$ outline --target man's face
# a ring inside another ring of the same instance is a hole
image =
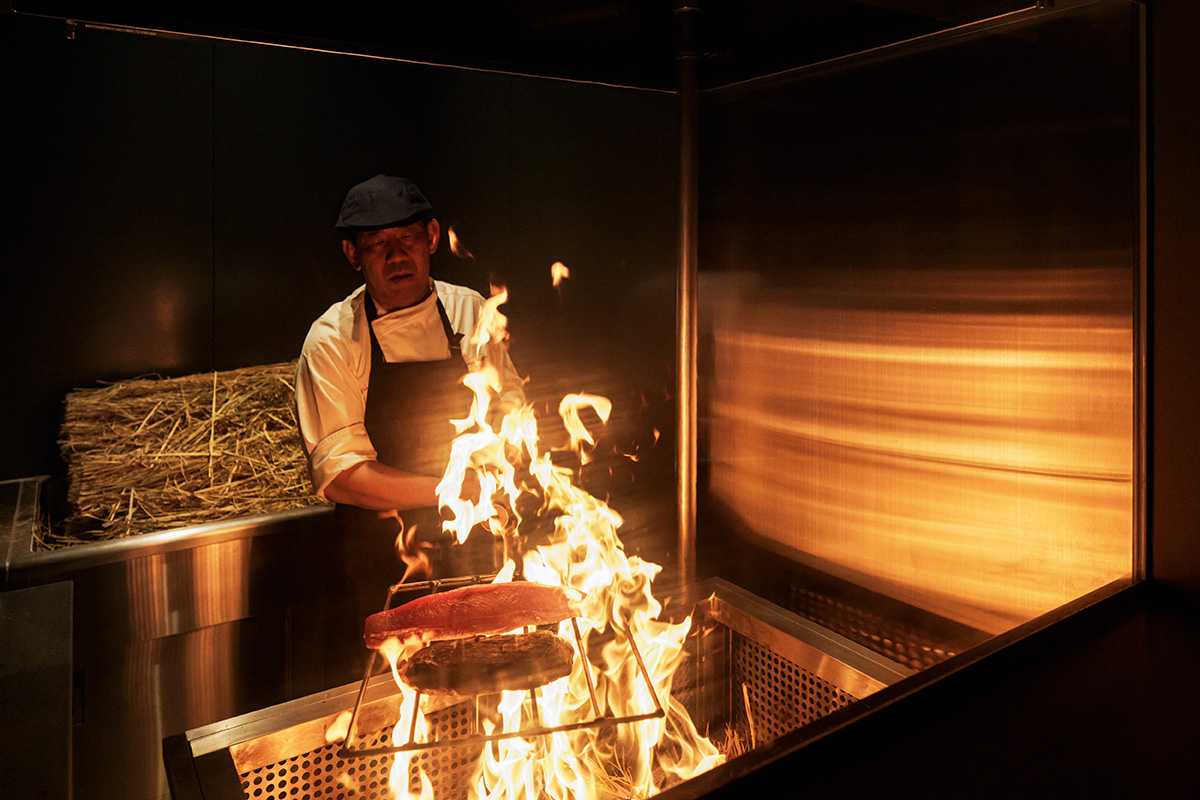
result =
[[[440,229],[436,220],[432,219],[427,222],[415,222],[404,226],[357,233],[357,241],[343,240],[343,251],[352,265],[362,272],[370,295],[383,310],[390,311],[414,305],[425,299],[429,291],[430,257],[438,247]]]

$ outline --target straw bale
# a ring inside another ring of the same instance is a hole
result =
[[[149,532],[307,506],[320,502],[313,492],[299,438],[294,409],[294,362],[169,378],[140,378],[70,392],[65,399],[65,418],[58,443],[67,466],[69,518],[43,534],[43,545],[50,547],[118,538]]]

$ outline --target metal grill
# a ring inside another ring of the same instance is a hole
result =
[[[922,635],[916,626],[899,624],[882,614],[865,610],[793,583],[788,586],[789,594],[786,605],[805,617],[846,637],[890,659],[915,669],[921,669],[931,666],[957,654],[957,649],[948,649],[929,635]]]
[[[714,580],[696,587],[691,594],[699,599],[675,608],[676,616],[692,612],[694,623],[687,642],[687,666],[676,674],[671,694],[687,708],[700,731],[744,731],[743,741],[763,744],[826,715],[908,675],[911,671],[732,585]],[[240,782],[235,786],[202,787],[197,796],[262,800],[317,797],[321,800],[385,799],[393,756],[338,758],[340,743],[324,743],[324,730],[344,711],[354,706],[359,685],[351,685],[318,697],[303,699],[185,734],[192,760],[229,761]],[[465,799],[482,746],[455,746],[452,740],[474,734],[474,702],[457,702],[423,709],[436,739],[447,744],[417,753],[414,759],[430,777],[437,800]],[[380,675],[367,684],[356,734],[370,747],[388,746],[400,705],[389,675]],[[415,767],[410,773],[410,789],[418,790]],[[221,774],[210,767],[194,770],[201,775]]]
[[[341,743],[335,742],[279,761],[240,772],[242,790],[247,800],[298,798],[318,800],[391,800],[388,787],[394,756],[387,754],[366,758],[339,758]],[[450,746],[419,752],[413,757],[410,778],[410,791],[419,793],[420,787],[416,777],[420,768],[429,777],[437,798],[458,798],[467,796],[469,778],[474,773],[481,748]],[[459,703],[448,707],[426,713],[425,718],[436,738],[444,741],[472,734],[473,704]],[[393,726],[389,725],[363,737],[363,745],[369,748],[386,747],[391,744]]]
[[[482,748],[478,746],[461,746],[449,745],[436,749],[417,752],[411,762],[409,793],[419,793],[418,770],[424,770],[431,780],[434,790],[435,797],[447,800],[467,797],[469,781],[476,769]],[[473,734],[473,703],[460,703],[438,712],[428,714],[426,718],[432,728],[433,738],[443,742]]]
[[[241,784],[246,798],[256,800],[260,798],[311,798],[315,800],[342,800],[352,797],[368,800],[385,800],[389,795],[387,787],[388,776],[391,766],[391,757],[358,761],[345,761],[337,757],[339,745],[335,743],[242,773]],[[391,726],[381,730],[371,738],[372,744],[384,744],[390,740]]]
[[[746,722],[753,728],[755,740],[759,742],[776,738],[853,702],[856,698],[836,686],[753,641],[741,636],[733,636],[733,680],[735,686],[744,686],[750,717]],[[738,714],[739,719],[745,719],[745,714]]]

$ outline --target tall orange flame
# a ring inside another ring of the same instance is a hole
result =
[[[464,246],[454,230],[453,226],[449,226],[447,230],[448,238],[451,250],[454,255],[461,259],[474,259],[473,254]]]
[[[671,696],[672,676],[684,658],[683,644],[691,625],[690,618],[678,623],[658,620],[662,607],[650,590],[662,567],[625,552],[617,532],[623,521],[616,511],[575,484],[575,471],[555,464],[539,447],[536,415],[529,404],[504,416],[497,431],[489,424],[487,410],[500,385],[494,373],[486,369],[464,379],[475,395],[469,417],[454,421],[459,432],[438,491],[446,528],[461,542],[478,523],[508,540],[524,522],[517,508],[539,507],[537,516],[554,521],[549,542],[523,553],[507,550],[510,557],[495,581],[512,581],[519,557],[522,575],[533,582],[574,588],[581,596],[579,620],[561,622],[558,635],[573,641],[577,623],[585,652],[600,652],[600,664],[576,658],[570,674],[536,690],[536,707],[526,692],[503,692],[496,709],[498,723],[485,718],[481,733],[518,732],[534,724],[553,726],[586,722],[594,716],[590,673],[602,715],[619,718],[653,714],[661,705],[663,716],[615,726],[615,735],[590,727],[552,734],[501,739],[484,747],[470,796],[484,800],[584,800],[612,793],[614,764],[620,764],[618,795],[644,798],[722,762],[723,756],[694,727],[685,709]],[[607,398],[581,393],[564,397],[558,411],[582,466],[597,439],[580,418],[580,409],[590,408],[603,426],[613,409]],[[478,352],[505,342],[504,317],[496,310],[508,297],[503,291],[486,302],[469,344]],[[401,767],[398,758],[392,781],[393,791],[406,798],[413,783],[408,759]],[[462,498],[464,481],[479,486],[478,497]],[[407,730],[411,718],[395,726]],[[639,666],[630,637],[642,658]],[[517,503],[522,496],[537,502]]]

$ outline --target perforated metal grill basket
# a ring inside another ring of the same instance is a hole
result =
[[[693,586],[688,597],[698,598],[671,610],[673,617],[693,614],[693,625],[686,642],[687,658],[673,681],[673,695],[687,708],[698,729],[718,742],[739,741],[741,748],[760,746],[887,686],[912,671],[728,583],[716,580]],[[164,753],[174,798],[230,798],[256,800],[307,798],[338,800],[388,798],[392,755],[339,759],[340,744],[325,742],[325,732],[341,713],[353,708],[360,686],[353,684],[187,732],[164,742]],[[479,747],[456,746],[454,740],[474,733],[474,702],[427,700],[423,709],[440,747],[419,752],[414,759],[431,779],[437,800],[465,798],[480,755]],[[388,674],[374,677],[365,689],[356,729],[365,747],[387,746],[400,713],[400,697]]]

